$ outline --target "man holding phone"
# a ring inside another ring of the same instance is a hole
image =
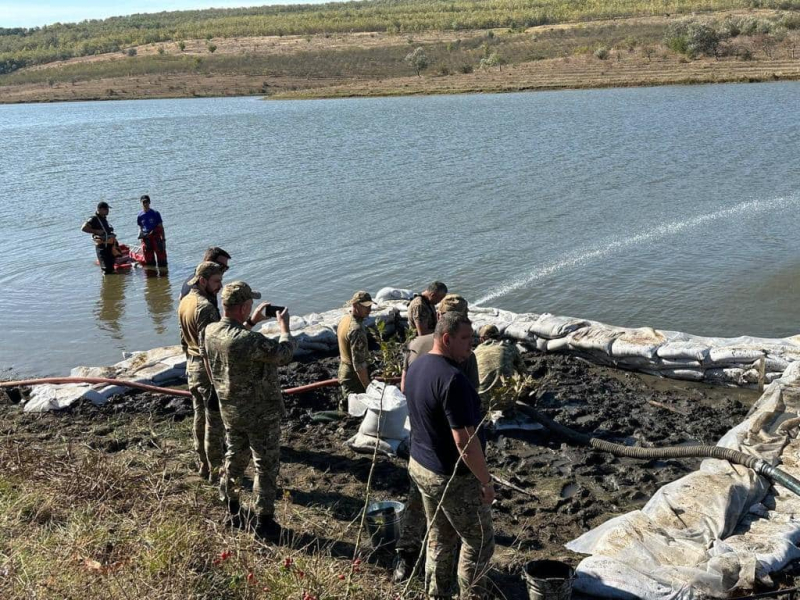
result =
[[[225,427],[227,447],[223,474],[220,479],[220,496],[226,502],[234,523],[241,524],[240,481],[252,455],[255,473],[253,490],[255,496],[256,534],[274,541],[279,541],[282,529],[274,519],[274,508],[279,464],[280,420],[286,414],[279,384],[278,367],[291,362],[296,344],[290,335],[288,309],[263,303],[252,311],[253,299],[261,299],[261,294],[252,290],[246,282],[236,281],[225,286],[221,293],[224,315],[220,322],[208,325],[204,331],[203,349],[219,399],[221,416]],[[281,333],[279,341],[249,330],[256,324],[268,318],[267,313],[276,315]]]

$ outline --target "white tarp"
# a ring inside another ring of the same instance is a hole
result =
[[[659,600],[693,600],[703,597],[726,598],[752,589],[755,582],[769,583],[769,573],[780,569],[800,555],[800,497],[779,486],[774,487],[752,470],[720,460],[705,459],[698,470],[659,489],[642,509],[612,519],[566,545],[572,551],[593,555],[579,563],[575,588],[587,594],[607,598]],[[797,439],[800,408],[800,363],[793,363],[781,378],[769,386],[746,419],[723,436],[718,445],[757,456],[800,478],[800,443]]]

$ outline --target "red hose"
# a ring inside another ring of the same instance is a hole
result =
[[[174,396],[191,397],[191,393],[188,391],[149,385],[130,381],[109,378],[91,377],[52,377],[48,378],[33,379],[5,382],[0,382],[0,388],[27,386],[42,384],[58,384],[79,383],[106,384],[117,385]],[[291,395],[302,393],[325,387],[338,385],[338,379],[329,379],[310,384],[283,390],[284,394]],[[390,378],[385,381],[394,382],[399,381],[399,378]]]

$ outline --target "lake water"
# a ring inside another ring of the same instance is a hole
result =
[[[245,279],[296,315],[340,306],[357,289],[375,290],[386,285],[418,289],[439,278],[472,301],[512,310],[574,315],[625,326],[650,326],[707,335],[785,336],[800,333],[797,281],[800,276],[800,121],[800,82],[511,94],[278,102],[249,98],[162,100],[0,106],[0,375],[66,374],[72,366],[109,364],[120,360],[121,352],[177,343],[176,295],[208,245],[221,245],[234,256],[226,280]],[[122,242],[135,243],[139,195],[148,193],[165,220],[171,269],[166,278],[140,271],[104,278],[96,266],[91,238],[79,230],[100,199],[112,204],[110,219]]]

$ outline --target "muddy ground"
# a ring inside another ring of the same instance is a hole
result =
[[[609,518],[643,506],[657,488],[697,468],[699,460],[634,461],[572,447],[544,432],[510,432],[490,435],[487,453],[491,472],[534,494],[536,498],[500,486],[494,516],[498,545],[494,560],[497,569],[493,576],[507,599],[528,598],[519,571],[526,561],[540,558],[561,559],[576,565],[581,557],[566,550],[564,544]],[[576,357],[531,354],[525,359],[532,375],[540,381],[536,401],[543,413],[572,428],[618,443],[648,445],[676,445],[688,443],[715,443],[724,432],[742,420],[759,394],[755,391],[727,389],[677,383],[592,365]],[[286,398],[288,412],[282,440],[280,484],[290,497],[283,497],[299,509],[307,508],[306,528],[324,530],[333,522],[348,523],[356,518],[362,507],[372,456],[352,452],[344,443],[357,430],[360,420],[349,417],[333,424],[312,421],[312,411],[336,409],[338,388],[327,388]],[[85,402],[60,412],[41,415],[25,414],[18,407],[19,393],[14,391],[0,403],[0,436],[37,439],[40,444],[52,438],[72,439],[111,454],[133,445],[149,443],[147,432],[140,429],[124,434],[118,423],[146,414],[155,422],[184,421],[192,416],[190,400],[143,393],[116,397],[100,408]],[[375,498],[404,500],[407,492],[406,459],[379,457],[373,483]],[[282,370],[281,383],[286,388],[335,377],[339,359],[328,357],[317,360],[293,363]],[[388,566],[390,555],[378,559]],[[322,515],[316,524],[313,515]]]

